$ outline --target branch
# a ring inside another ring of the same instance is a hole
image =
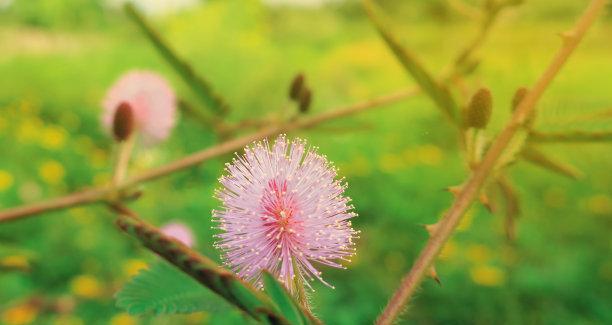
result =
[[[213,89],[209,82],[195,72],[192,67],[178,56],[168,45],[131,3],[126,3],[124,9],[127,14],[138,26],[162,56],[175,70],[179,75],[191,88],[202,101],[206,105],[217,113],[221,115],[225,114],[229,111],[229,107],[226,101],[218,94]]]
[[[394,93],[356,104],[327,111],[311,117],[295,120],[282,125],[270,126],[255,133],[231,140],[200,151],[160,167],[149,170],[135,176],[128,178],[118,186],[117,190],[124,190],[134,185],[156,179],[197,165],[211,159],[240,149],[249,143],[284,132],[288,132],[300,129],[308,129],[325,122],[367,111],[397,102],[415,95],[419,92],[418,89],[404,89]],[[112,188],[108,186],[103,186],[90,189],[42,202],[8,209],[0,212],[0,223],[19,219],[51,211],[104,201],[111,192]]]
[[[377,15],[377,7],[372,0],[363,0],[363,5],[368,17],[382,38],[395,56],[405,69],[413,78],[424,92],[428,95],[441,110],[443,114],[451,120],[455,124],[459,124],[458,109],[457,105],[451,93],[446,86],[436,81],[430,73],[411,51],[400,43],[398,39],[385,24],[382,18]]]
[[[535,142],[545,143],[580,142],[603,142],[612,141],[612,131],[600,131],[596,132],[580,131],[570,131],[554,133],[541,132],[537,131],[532,131],[530,134],[529,140]]]
[[[606,0],[593,0],[571,31],[562,34],[563,40],[563,45],[532,89],[520,103],[514,113],[510,121],[495,140],[480,164],[474,171],[460,191],[451,207],[442,219],[436,225],[435,230],[423,249],[409,272],[404,278],[383,312],[377,320],[377,324],[391,324],[398,317],[427,272],[441,249],[453,232],[462,217],[478,194],[481,188],[496,165],[497,161],[528,116],[535,108],[536,104],[546,89],[573,52],[605,4]]]

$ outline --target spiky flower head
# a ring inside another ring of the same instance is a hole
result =
[[[135,131],[140,134],[142,141],[145,145],[153,145],[166,139],[175,125],[176,99],[175,93],[166,80],[155,72],[134,70],[123,74],[108,91],[102,104],[103,108],[102,122],[105,129],[111,134],[116,111],[119,107],[126,104],[132,109]]]
[[[350,219],[356,216],[349,198],[343,195],[346,185],[342,180],[336,179],[337,173],[335,168],[313,148],[308,148],[305,141],[297,139],[290,142],[281,134],[271,146],[266,140],[252,144],[244,149],[245,153],[226,165],[226,175],[220,178],[221,188],[215,193],[223,206],[218,210],[213,210],[213,220],[221,231],[215,244],[222,252],[222,259],[238,276],[261,286],[261,271],[267,270],[273,274],[293,293],[303,284],[312,289],[309,280],[317,279],[331,287],[322,277],[317,267],[323,265],[339,268],[345,268],[341,263],[354,255],[354,240],[359,234],[352,227]]]

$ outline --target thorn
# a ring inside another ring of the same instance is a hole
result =
[[[429,272],[429,276],[434,280],[441,286],[442,285],[440,279],[434,266],[431,266]]]
[[[576,37],[576,33],[574,30],[570,30],[568,31],[560,32],[558,35],[562,38],[563,42],[567,42],[575,38]]]
[[[455,186],[451,186],[445,189],[447,191],[453,195],[455,197],[457,197],[461,190],[462,190],[463,186],[464,185],[457,185]]]
[[[485,192],[481,192],[479,199],[480,203],[491,213],[493,212],[492,206],[490,200],[488,196]]]
[[[439,225],[439,223],[433,223],[435,224],[424,225],[424,227],[431,237],[432,235],[433,237],[434,232],[438,229]]]

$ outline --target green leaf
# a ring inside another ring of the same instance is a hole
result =
[[[269,272],[264,272],[263,277],[264,287],[266,292],[278,308],[280,312],[287,320],[291,324],[304,324],[307,318],[301,314],[300,309],[296,305],[295,301],[286,290],[283,285],[278,282]]]
[[[194,313],[192,312],[217,310],[225,304],[211,292],[190,277],[184,274],[169,264],[162,262],[158,262],[146,270],[142,271],[130,280],[116,296],[116,305],[132,315],[150,313],[155,314]]]
[[[456,103],[448,89],[436,81],[431,75],[417,59],[415,55],[402,45],[386,26],[380,17],[376,13],[377,9],[371,0],[364,0],[364,6],[368,16],[383,39],[403,66],[420,86],[424,92],[428,94],[442,111],[448,117],[454,122],[458,122],[458,109]]]
[[[561,161],[559,161],[549,156],[544,153],[533,147],[526,147],[521,153],[522,158],[526,161],[535,165],[561,175],[574,179],[578,179],[582,176],[582,172],[573,166]]]

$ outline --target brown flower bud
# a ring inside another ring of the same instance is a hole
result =
[[[305,83],[305,78],[303,73],[298,73],[294,78],[291,84],[289,94],[290,99],[292,99],[296,101],[298,101],[303,90]]]
[[[306,88],[304,88],[300,95],[299,100],[299,111],[302,113],[306,113],[308,110],[310,106],[312,99],[312,93],[310,89]]]
[[[134,128],[134,117],[132,108],[129,103],[125,102],[121,102],[117,108],[114,115],[113,122],[113,134],[115,138],[118,142],[122,142],[129,138]]]
[[[463,112],[463,123],[466,128],[484,129],[489,122],[492,110],[492,96],[490,91],[485,88],[481,88],[473,95],[468,105]]]

